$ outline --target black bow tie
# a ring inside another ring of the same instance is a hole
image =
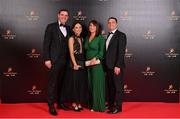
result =
[[[112,32],[108,32],[108,34],[107,39],[111,34],[115,34]]]
[[[110,35],[111,34],[115,34],[112,32],[107,33]]]
[[[59,26],[65,27],[65,25],[61,23]]]

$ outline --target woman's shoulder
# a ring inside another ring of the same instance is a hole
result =
[[[101,34],[96,37],[99,39],[104,39],[103,35]]]
[[[69,42],[72,41],[74,42],[74,37],[72,36],[70,36],[68,40]]]

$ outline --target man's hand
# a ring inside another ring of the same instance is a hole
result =
[[[119,67],[115,67],[114,69],[114,73],[117,75],[119,75],[121,71]]]
[[[49,69],[51,69],[52,65],[51,61],[50,60],[46,60],[48,61],[45,61],[45,66]]]

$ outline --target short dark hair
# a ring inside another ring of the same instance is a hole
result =
[[[108,20],[109,22],[110,19],[114,19],[116,22],[117,24],[118,22],[117,18],[113,17],[109,17]]]
[[[88,29],[91,23],[92,24],[95,26],[96,26],[96,35],[94,36],[97,36],[101,34],[101,27],[99,23],[95,20],[92,20],[89,22]],[[90,37],[90,31],[88,34],[88,37]]]
[[[58,13],[58,14],[62,12],[63,11],[67,12],[69,15],[69,11],[66,9],[60,9]]]

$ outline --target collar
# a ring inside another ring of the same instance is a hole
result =
[[[58,21],[59,27],[61,23],[58,19]]]
[[[117,30],[117,28],[112,31],[110,31],[114,34]]]

